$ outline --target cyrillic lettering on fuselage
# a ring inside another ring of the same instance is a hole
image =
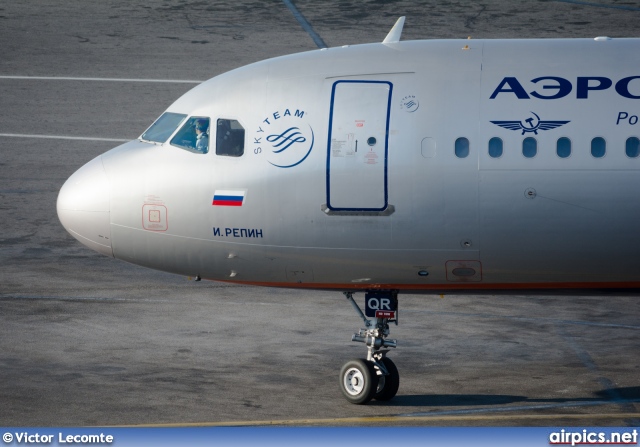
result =
[[[588,99],[598,91],[608,91],[614,84],[614,80],[601,76],[580,76],[576,78],[575,84],[566,78],[555,76],[547,76],[537,77],[528,81],[536,87],[528,92],[517,78],[509,76],[503,78],[491,95],[489,99],[495,99],[501,94],[510,94],[519,99],[537,99],[550,100],[563,98],[568,96],[575,90],[575,99]],[[629,76],[616,81],[614,89],[619,96],[630,99],[640,99],[640,76]]]

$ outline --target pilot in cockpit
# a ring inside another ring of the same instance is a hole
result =
[[[206,153],[208,150],[208,143],[209,141],[207,133],[208,129],[208,120],[200,119],[195,122],[196,142],[196,148],[199,152]]]

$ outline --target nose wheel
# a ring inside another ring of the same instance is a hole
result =
[[[368,402],[373,398],[377,391],[379,380],[373,362],[363,359],[357,359],[347,362],[342,368],[340,374],[341,381],[340,382],[342,393],[349,402],[356,404],[363,404]]]
[[[388,350],[383,348],[391,347],[395,348],[397,344],[396,340],[386,339],[389,334],[389,322],[397,323],[397,292],[368,292],[365,298],[366,308],[366,315],[361,310],[353,298],[352,293],[346,291],[345,295],[362,318],[366,327],[362,329],[352,337],[352,341],[364,343],[367,347],[367,358],[351,360],[344,365],[340,372],[340,388],[343,394],[348,401],[355,404],[364,404],[372,400],[387,401],[395,396],[399,387],[399,374],[397,368],[392,360],[386,357]],[[375,320],[367,319],[370,314]],[[382,303],[384,309],[380,309]]]
[[[399,388],[399,373],[397,368],[393,361],[387,357],[383,357],[381,361],[388,373],[379,375],[378,385],[373,399],[380,401],[387,401],[392,399],[396,395]]]

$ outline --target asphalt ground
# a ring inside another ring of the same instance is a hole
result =
[[[75,169],[124,140],[135,138],[174,100],[196,84],[175,81],[200,81],[260,59],[329,46],[381,41],[399,16],[407,15],[403,39],[440,38],[637,37],[640,1],[380,1],[183,1],[179,0],[74,2],[45,0],[0,3],[0,426],[171,425],[240,425],[263,424],[318,425],[640,425],[640,299],[628,296],[400,296],[400,325],[391,329],[400,346],[391,354],[401,373],[400,391],[394,401],[360,406],[348,405],[339,392],[337,375],[343,362],[366,355],[363,345],[348,341],[361,322],[341,293],[254,288],[198,281],[141,268],[99,255],[78,243],[60,226],[54,209],[58,190]]]

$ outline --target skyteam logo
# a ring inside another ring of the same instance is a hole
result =
[[[416,96],[412,95],[410,95],[403,98],[402,99],[400,105],[401,110],[411,113],[415,112],[419,107],[419,102]]]
[[[302,163],[310,154],[313,148],[315,139],[313,129],[304,120],[305,111],[298,109],[287,109],[270,113],[261,123],[254,135],[254,155],[264,154],[268,163],[279,168],[292,168]]]
[[[521,130],[523,135],[526,133],[533,133],[537,136],[540,129],[541,131],[554,129],[570,122],[571,121],[553,121],[541,120],[537,113],[531,112],[533,116],[522,121],[492,121],[490,122],[506,129],[517,131]]]

